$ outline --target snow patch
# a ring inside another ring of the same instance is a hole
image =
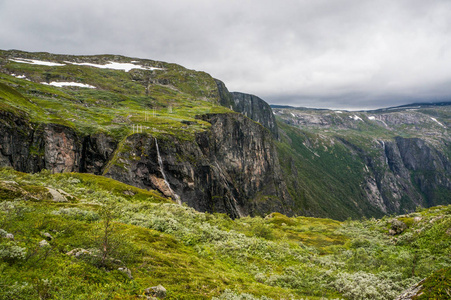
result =
[[[36,65],[53,66],[64,66],[65,64],[58,63],[46,61],[35,60],[31,59],[16,58],[14,59],[8,59],[11,61],[21,63],[32,64]]]
[[[292,113],[290,114],[294,117],[296,117],[294,113]]]
[[[78,87],[91,88],[95,88],[97,87],[87,84],[80,83],[74,82],[54,82],[56,81],[48,83],[42,82],[40,83],[42,84],[49,85],[58,87],[73,86]]]
[[[376,117],[374,116],[369,116],[368,119],[371,120],[376,120]]]
[[[363,121],[361,118],[356,115],[352,115],[354,116],[349,116],[349,118],[354,119],[356,121],[361,120],[359,121]]]
[[[341,111],[335,111],[335,113],[340,114],[344,113]]]
[[[446,126],[444,125],[436,119],[432,117],[431,118],[432,120],[444,128],[446,128]]]
[[[110,61],[109,63],[104,65],[89,63],[80,63],[70,62],[66,62],[74,65],[94,67],[104,69],[122,70],[123,71],[128,72],[133,69],[152,70],[162,70],[161,68],[151,67],[147,67],[139,65],[136,65],[132,63],[122,63],[114,62]]]
[[[19,79],[26,79],[26,76],[25,75],[21,75],[11,74],[11,76],[13,76]]]

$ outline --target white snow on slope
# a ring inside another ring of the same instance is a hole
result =
[[[363,121],[361,118],[356,115],[352,116],[349,116],[349,118],[354,119],[356,122],[358,120]]]
[[[95,88],[97,87],[87,84],[72,82],[51,82],[49,83],[41,82],[41,84],[50,85],[58,87],[71,86],[81,87],[88,88]]]
[[[444,128],[446,128],[443,124],[436,119],[432,117],[431,118],[432,120]]]
[[[335,111],[335,113],[340,114],[344,113],[341,111]]]
[[[374,116],[369,116],[368,119],[371,120],[376,120],[376,117]]]
[[[26,79],[26,76],[25,75],[21,75],[11,74],[11,76],[13,76],[19,79]]]
[[[14,61],[14,62],[31,64],[49,66],[64,66],[65,64],[56,63],[54,62],[44,61],[29,59],[16,58],[14,59],[10,59],[10,61]]]
[[[110,61],[109,63],[104,65],[88,63],[84,63],[66,62],[75,65],[85,66],[89,66],[99,68],[105,69],[122,70],[126,72],[128,72],[133,69],[152,70],[162,70],[161,68],[149,67],[145,67],[140,65],[136,65],[131,63],[124,63],[112,62]]]

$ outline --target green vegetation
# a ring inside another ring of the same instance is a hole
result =
[[[0,51],[0,64],[3,68],[0,74],[0,109],[24,116],[32,122],[61,124],[70,127],[83,134],[90,134],[98,132],[104,132],[121,140],[133,131],[133,126],[139,126],[144,131],[154,135],[171,134],[183,139],[193,139],[193,133],[207,129],[209,124],[196,118],[196,116],[208,113],[230,112],[225,108],[217,105],[219,97],[214,79],[206,73],[189,70],[177,65],[140,59],[135,65],[158,67],[158,70],[149,70],[133,69],[129,71],[105,69],[71,64],[66,61],[81,61],[99,64],[105,64],[111,61],[130,63],[130,58],[115,56],[76,57],[41,54],[39,59],[66,64],[54,67],[16,62],[9,59],[15,57],[27,57],[26,53]],[[94,89],[73,86],[57,87],[47,84],[52,82],[74,82],[88,84],[95,87]],[[12,77],[22,75],[24,78]]]
[[[233,220],[222,214],[201,213],[187,207],[174,204],[155,192],[138,189],[101,176],[74,173],[52,174],[46,171],[34,174],[26,174],[7,169],[0,169],[1,196],[0,201],[0,299],[134,299],[143,294],[146,288],[160,284],[167,288],[167,299],[289,299],[392,299],[408,286],[437,271],[425,286],[434,295],[441,295],[434,281],[441,290],[449,286],[450,250],[451,207],[435,207],[395,218],[406,225],[401,233],[393,236],[388,233],[395,223],[394,217],[345,222],[305,217],[287,217],[276,212],[264,218],[249,217]],[[55,202],[46,191],[48,187],[60,192],[68,202]]]
[[[365,172],[365,163],[359,155],[350,151],[341,143],[335,142],[320,135],[301,130],[283,123],[279,123],[279,128],[285,133],[278,144],[279,160],[283,170],[289,191],[303,210],[303,215],[320,216],[332,216],[337,219],[344,220],[349,217],[358,218],[362,216],[382,216],[382,212],[369,205],[366,199],[366,195],[363,195],[361,187]]]

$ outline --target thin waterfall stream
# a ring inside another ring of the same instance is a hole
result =
[[[179,205],[183,204],[182,203],[180,196],[175,193],[172,189],[167,179],[166,175],[164,171],[162,159],[160,154],[158,142],[156,137],[155,139],[155,142],[156,146],[158,163],[159,165],[160,171],[163,177],[165,183],[170,192],[173,196]]]

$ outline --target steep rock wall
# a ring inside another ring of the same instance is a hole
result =
[[[370,200],[383,211],[387,213],[400,213],[411,211],[417,206],[429,207],[435,205],[451,203],[451,170],[449,158],[437,148],[418,138],[409,138],[397,137],[392,140],[380,140],[376,142],[377,154],[371,154],[364,151],[358,151],[361,157],[367,164],[369,171],[365,176],[367,195]],[[352,145],[353,149],[357,149],[356,145]]]
[[[254,95],[237,92],[229,92],[227,88],[222,81],[216,80],[219,96],[219,103],[224,106],[242,114],[259,123],[272,132],[274,137],[278,139],[278,128],[275,117],[271,108],[270,105],[260,98]]]
[[[123,149],[134,149],[130,152],[118,150],[115,159],[106,170],[105,175],[121,181],[144,188],[156,189],[171,198],[181,197],[181,201],[200,211],[223,212],[233,217],[248,215],[260,215],[274,211],[291,214],[293,205],[283,180],[275,148],[270,134],[258,124],[239,114],[214,114],[202,116],[203,120],[212,123],[211,129],[197,134],[195,140],[182,142],[170,136],[158,139],[146,134],[136,134],[128,137],[123,145]],[[158,156],[162,157],[162,168],[158,163]]]
[[[158,139],[146,133],[130,135],[121,143],[102,133],[80,137],[72,128],[54,124],[35,124],[13,114],[2,112],[0,120],[0,166],[12,166],[17,170],[27,172],[37,172],[43,169],[47,169],[54,173],[69,172],[86,172],[104,175],[138,187],[158,190],[164,195],[188,204],[200,211],[228,213],[232,218],[247,215],[261,215],[275,211],[290,215],[294,206],[284,184],[272,135],[268,130],[243,115],[234,113],[206,115],[199,117],[212,124],[209,130],[197,133],[192,141],[182,141],[170,135],[163,136]]]

